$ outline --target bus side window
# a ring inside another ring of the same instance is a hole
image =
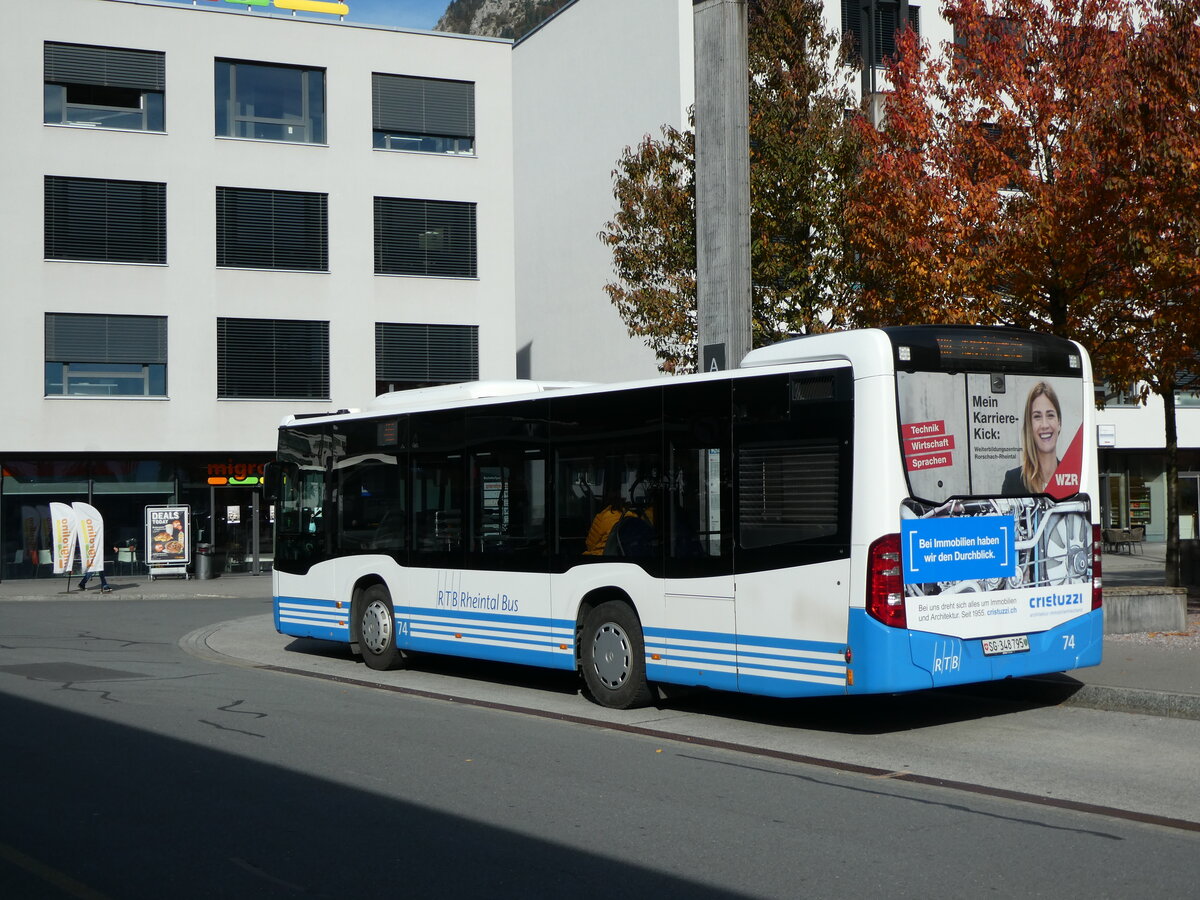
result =
[[[732,555],[729,468],[731,464],[731,386],[728,380],[716,380],[673,387],[665,392],[663,417],[668,457],[665,498],[666,505],[665,536],[668,577],[680,578],[724,575],[732,573]]]
[[[492,554],[519,552],[544,545],[545,531],[545,460],[529,453],[477,453],[473,470],[475,478],[472,551]]]
[[[691,559],[703,557],[717,557],[721,556],[723,515],[721,481],[721,448],[678,448],[672,447],[671,485],[673,502],[671,519],[670,554],[675,559]]]
[[[462,457],[457,454],[441,459],[428,459],[413,463],[413,506],[414,550],[418,552],[456,552],[462,550]]]
[[[662,572],[662,539],[664,471],[662,452],[662,387],[652,387],[575,397],[551,397],[553,443],[557,452],[555,485],[558,565],[571,566],[582,562],[618,558],[633,559],[653,575]],[[606,512],[610,521],[597,523],[597,517]],[[607,537],[613,536],[611,549]]]

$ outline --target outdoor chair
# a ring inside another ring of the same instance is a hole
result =
[[[1144,554],[1145,526],[1135,526],[1130,529],[1129,547],[1131,554],[1135,548],[1140,553]]]
[[[132,548],[118,548],[117,555],[117,567],[119,572],[122,565],[125,566],[128,574],[133,574],[134,567],[137,561],[136,556],[136,550]]]

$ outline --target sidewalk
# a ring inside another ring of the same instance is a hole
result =
[[[48,576],[32,579],[6,580],[0,583],[0,602],[50,600],[171,600],[195,598],[271,599],[271,574],[255,576],[243,573],[222,575],[209,581],[194,578],[164,577],[152,580],[148,575],[105,575],[113,591],[108,594],[101,594],[98,578],[94,577],[90,580],[86,591],[78,591],[79,576]]]
[[[1187,630],[1182,633],[1163,633],[1112,635],[1106,637],[1103,660],[1100,666],[1072,671],[1066,674],[1036,680],[1073,691],[1065,702],[1096,708],[1200,719],[1200,596],[1193,588],[1188,601]],[[1166,546],[1164,542],[1147,542],[1132,553],[1104,553],[1100,562],[1104,588],[1164,586]]]
[[[1188,632],[1179,634],[1111,635],[1105,639],[1104,658],[1100,666],[1022,680],[1032,694],[1042,694],[1059,703],[1119,711],[1200,719],[1200,595],[1189,598]],[[108,579],[114,592],[102,595],[94,579],[85,593],[75,589],[79,579],[70,578],[71,592],[67,593],[67,578],[56,577],[0,582],[0,602],[32,602],[50,600],[98,600],[161,601],[214,598],[270,600],[271,596],[271,575],[226,574],[211,580],[164,578],[152,581],[148,576],[114,576]],[[1102,574],[1105,587],[1161,586],[1164,582],[1165,544],[1148,543],[1141,554],[1103,554]]]

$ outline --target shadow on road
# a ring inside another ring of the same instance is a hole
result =
[[[899,694],[782,699],[717,691],[667,686],[665,696],[656,703],[657,708],[773,726],[862,735],[894,733],[1009,714],[1019,710],[1059,705],[1080,687],[1080,683],[1063,675],[1054,683],[1020,680]],[[408,669],[484,684],[493,684],[541,693],[560,695],[580,695],[580,679],[575,673],[497,662],[419,653],[409,655]],[[285,647],[289,652],[335,660],[344,660],[348,665],[338,676],[370,685],[379,680],[346,645],[310,639],[294,639]],[[513,698],[510,705],[539,708],[537,696]],[[585,718],[596,708],[582,698],[577,715]]]
[[[614,883],[628,896],[727,898],[730,893],[612,859],[264,763],[0,693],[0,721],[5,722],[0,751],[0,785],[6,813],[0,820],[0,896],[24,898],[101,895],[114,898],[209,897],[382,897],[386,896],[524,898],[554,895],[569,884],[572,897],[611,897]],[[399,769],[371,773],[399,793],[408,774]],[[330,759],[331,774],[350,778]],[[247,741],[271,738],[246,732]]]

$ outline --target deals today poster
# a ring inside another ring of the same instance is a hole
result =
[[[190,507],[183,505],[151,506],[145,508],[146,542],[146,564],[153,565],[187,564],[190,560]]]

